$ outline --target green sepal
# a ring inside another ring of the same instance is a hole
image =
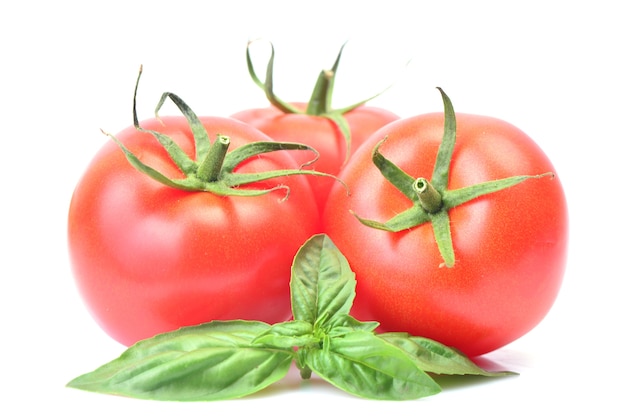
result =
[[[193,135],[196,150],[195,159],[190,158],[175,141],[166,135],[157,131],[142,128],[138,120],[136,108],[137,91],[142,72],[140,68],[135,87],[133,101],[133,121],[135,128],[139,131],[151,134],[161,144],[180,171],[184,174],[184,178],[169,178],[156,169],[144,163],[113,135],[104,132],[117,143],[131,165],[151,178],[167,186],[187,191],[204,191],[223,196],[258,196],[278,190],[285,190],[287,199],[290,188],[284,185],[268,188],[262,188],[242,187],[275,178],[296,175],[310,175],[330,177],[339,181],[335,176],[317,171],[302,169],[316,161],[319,155],[315,149],[305,144],[284,142],[255,142],[244,145],[227,153],[231,138],[219,135],[212,144],[206,129],[194,111],[176,94],[169,92],[163,93],[155,109],[155,117],[160,120],[158,113],[168,98],[175,104],[187,120]],[[297,169],[285,169],[254,173],[236,173],[236,168],[245,161],[263,154],[277,151],[307,151],[313,153],[314,157]]]
[[[428,222],[432,224],[439,251],[446,267],[453,267],[455,263],[455,258],[448,210],[485,195],[497,192],[521,183],[529,179],[537,179],[545,177],[554,177],[553,173],[549,172],[536,175],[520,175],[486,182],[454,190],[448,190],[449,182],[450,166],[456,142],[456,118],[453,106],[449,98],[442,89],[438,88],[444,104],[444,130],[442,140],[437,155],[430,183],[423,177],[413,178],[399,167],[382,155],[379,148],[388,140],[387,136],[378,142],[372,152],[372,162],[386,179],[413,203],[412,207],[383,222],[360,217],[357,213],[351,213],[365,226],[391,232],[398,232],[411,229]],[[427,185],[425,188],[436,194],[435,198],[428,199],[428,201],[436,201],[437,205],[431,204],[434,208],[426,204],[424,199],[420,200],[416,187],[417,182]]]
[[[419,199],[413,185],[416,180],[399,167],[385,157],[380,151],[380,147],[387,141],[388,137],[385,137],[375,145],[372,151],[372,161],[386,179],[413,202],[418,203]]]
[[[239,320],[226,322],[212,322],[202,325],[182,328],[176,331],[161,334],[131,346],[118,358],[89,373],[78,377],[68,383],[69,387],[95,392],[127,396],[141,399],[187,401],[208,401],[238,398],[254,393],[283,378],[288,371],[293,360],[293,354],[290,350],[266,349],[254,344],[253,340],[268,329],[270,325],[260,322]]]
[[[168,98],[175,104],[187,120],[193,135],[196,155],[195,156],[195,161],[201,161],[205,159],[209,152],[211,145],[210,139],[202,123],[197,116],[186,103],[175,94],[168,92],[162,94],[154,112],[157,119],[160,119],[159,112],[162,107]],[[139,129],[139,124],[136,115],[136,104],[133,109],[133,113],[135,114],[135,126]],[[182,150],[183,156],[187,156]]]
[[[437,155],[431,181],[433,186],[438,190],[447,190],[449,183],[449,176],[450,166],[456,142],[456,115],[451,101],[444,91],[438,87],[440,93],[443,101],[444,109],[444,130],[442,140]]]
[[[545,177],[554,178],[555,174],[551,172],[546,172],[546,173],[535,175],[522,175],[509,177],[502,179],[484,182],[479,184],[466,187],[454,190],[447,191],[444,200],[444,204],[446,208],[452,208],[463,204],[479,197],[509,188],[530,179],[539,179]]]
[[[449,214],[447,210],[441,210],[434,214],[429,214],[433,228],[435,240],[438,246],[439,250],[444,262],[443,265],[450,267],[454,266],[455,261],[455,257],[453,248]]]
[[[363,218],[353,211],[349,211],[364,225],[373,228],[391,232],[398,232],[409,229],[430,221],[430,217],[428,213],[423,210],[421,206],[415,205],[414,206],[398,214],[386,222],[379,222],[374,220]]]
[[[182,179],[170,179],[155,169],[145,164],[120,141],[113,135],[104,131],[102,132],[116,142],[120,149],[122,150],[130,164],[139,171],[147,175],[151,178],[167,186],[174,188],[190,191],[195,191],[202,186],[201,181],[194,181],[193,177]]]
[[[177,143],[167,136],[157,131],[143,129],[140,125],[137,113],[137,98],[139,83],[143,70],[143,66],[141,66],[136,80],[133,97],[133,107],[132,111],[133,117],[133,125],[138,131],[150,133],[155,137],[167,152],[172,160],[182,172],[190,172],[195,171],[196,165],[194,161],[179,147]],[[175,95],[172,99],[182,111],[184,115],[190,123],[192,130],[197,129],[197,124],[193,124],[197,119],[196,115],[192,112],[190,113],[186,111],[189,108],[183,103],[179,103],[180,99]],[[130,151],[124,148],[127,159],[129,155],[133,156],[136,161],[133,165],[138,169],[143,165]],[[165,96],[163,94],[155,112],[158,120],[158,111],[165,100]],[[207,136],[203,142],[210,144],[208,136],[204,130],[204,134]],[[196,139],[196,149],[203,146]],[[149,175],[147,172],[141,171]],[[194,132],[194,139],[196,137]],[[119,143],[117,139],[113,138]]]
[[[270,41],[271,52],[266,69],[265,82],[262,81],[256,74],[250,53],[250,45],[255,41],[249,41],[246,48],[246,59],[248,71],[254,83],[264,91],[271,104],[283,112],[297,114],[302,112],[289,103],[282,100],[277,96],[275,95],[273,86],[274,82],[274,76],[273,78],[275,51],[273,45]]]

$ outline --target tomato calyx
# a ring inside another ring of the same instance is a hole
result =
[[[329,119],[338,127],[346,142],[346,162],[351,152],[351,135],[349,124],[343,115],[365,104],[378,96],[391,87],[389,86],[378,93],[366,99],[345,107],[337,109],[332,108],[332,99],[336,74],[346,42],[342,45],[331,69],[324,69],[320,73],[304,112],[292,104],[279,98],[274,91],[274,63],[275,51],[273,45],[270,41],[271,52],[266,69],[265,81],[261,81],[254,69],[250,52],[250,45],[255,41],[249,41],[246,50],[246,56],[248,71],[254,83],[261,88],[272,105],[281,111],[288,114],[303,114],[322,117]]]
[[[301,169],[317,161],[319,154],[315,149],[305,144],[286,142],[250,142],[228,153],[230,137],[218,134],[213,144],[205,127],[192,109],[176,94],[169,92],[163,93],[155,110],[155,117],[160,120],[158,113],[168,98],[176,105],[186,119],[191,129],[195,146],[195,159],[191,158],[177,143],[168,136],[160,132],[142,128],[138,120],[136,106],[137,91],[142,72],[140,68],[135,87],[133,101],[133,125],[138,131],[151,134],[161,144],[185,178],[169,178],[154,168],[143,163],[140,159],[112,134],[103,132],[117,143],[132,166],[153,179],[167,186],[188,191],[204,191],[223,196],[257,196],[280,190],[286,191],[285,200],[289,194],[289,186],[279,185],[269,188],[240,188],[244,186],[279,177],[294,175],[311,175],[335,177],[322,172]],[[316,156],[311,160],[301,165],[299,169],[284,169],[251,173],[235,172],[236,168],[245,161],[263,154],[283,150],[301,150],[313,152]]]
[[[552,178],[556,175],[551,172],[534,175],[519,175],[481,183],[453,190],[448,190],[450,166],[456,140],[456,118],[451,101],[442,89],[438,87],[444,103],[444,131],[430,182],[422,177],[415,179],[381,154],[379,148],[388,140],[385,136],[372,150],[372,161],[387,180],[413,202],[413,206],[384,222],[361,218],[356,213],[351,212],[363,225],[374,228],[391,232],[397,232],[407,230],[428,222],[432,224],[436,242],[444,262],[439,266],[454,267],[455,259],[448,210],[485,195],[500,191],[530,179]]]

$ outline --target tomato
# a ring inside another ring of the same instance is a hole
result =
[[[321,71],[312,92],[309,102],[288,102],[279,98],[273,90],[274,48],[270,42],[271,56],[267,65],[265,82],[261,81],[255,72],[250,53],[250,42],[246,50],[246,54],[249,73],[252,79],[264,92],[270,104],[268,107],[243,110],[230,116],[255,127],[277,141],[302,143],[311,146],[319,152],[319,156],[315,163],[306,165],[307,169],[334,175],[338,173],[353,152],[375,131],[390,122],[400,118],[389,110],[364,105],[369,101],[382,93],[377,94],[370,98],[340,109],[332,108],[332,97],[336,75],[345,44],[341,48],[331,69]],[[329,177],[310,176],[309,179],[321,210],[325,205],[328,193],[335,181]],[[297,161],[303,164],[311,162],[299,157]]]
[[[325,116],[300,113],[286,113],[273,106],[264,108],[244,110],[230,116],[255,127],[277,141],[303,143],[316,149],[320,153],[317,161],[306,168],[334,175],[338,174],[348,156],[346,142],[343,134],[335,122]],[[372,133],[392,121],[399,119],[397,115],[385,109],[367,106],[360,106],[343,115],[349,127],[351,136],[350,153],[358,148]],[[327,195],[334,182],[333,178],[312,176],[308,178],[321,208],[325,205]],[[302,103],[292,103],[293,106],[304,111],[306,105]],[[301,163],[308,162],[305,158],[301,157],[297,160]]]
[[[131,166],[118,145],[111,140],[98,152],[77,185],[70,204],[68,224],[69,254],[77,285],[92,314],[103,329],[115,339],[126,345],[162,332],[213,320],[252,319],[274,323],[288,319],[291,315],[289,289],[290,269],[293,258],[300,246],[313,234],[319,231],[319,213],[307,179],[300,176],[272,178],[251,185],[267,189],[278,187],[275,191],[256,196],[220,195],[205,191],[189,191],[165,186]],[[181,178],[181,172],[152,134],[129,127],[114,137],[146,164],[173,178]],[[272,141],[259,131],[243,123],[227,118],[204,117],[199,119],[212,141],[219,134],[230,137],[232,150],[252,142]],[[168,135],[190,157],[196,151],[193,133],[184,117],[171,116],[142,122],[141,127]],[[241,163],[235,173],[247,173],[298,167],[286,151],[264,154]],[[289,196],[285,199],[285,187],[289,187]],[[252,187],[243,185],[234,192]]]
[[[568,226],[566,199],[559,177],[541,176],[491,194],[483,195],[448,210],[450,235],[455,259],[453,266],[442,264],[442,253],[435,239],[433,223],[428,222],[396,233],[364,225],[356,216],[383,222],[414,207],[414,203],[389,182],[372,162],[373,149],[380,144],[377,151],[412,178],[425,177],[433,173],[444,130],[444,113],[433,113],[403,119],[389,124],[376,132],[353,156],[339,176],[352,191],[349,197],[339,187],[331,190],[323,219],[323,228],[347,258],[357,277],[357,294],[353,313],[358,319],[379,321],[383,331],[401,331],[434,339],[472,356],[483,354],[505,345],[527,333],[541,321],[554,303],[562,282],[566,261]],[[456,114],[456,144],[450,161],[448,189],[454,190],[480,183],[524,174],[556,172],[549,158],[531,138],[509,123],[490,117],[466,114]]]

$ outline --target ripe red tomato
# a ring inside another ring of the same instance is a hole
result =
[[[246,55],[249,73],[253,82],[263,90],[271,105],[267,107],[240,111],[230,116],[255,127],[277,141],[302,143],[312,147],[320,153],[316,163],[307,165],[307,169],[334,175],[338,173],[353,152],[375,131],[390,122],[400,118],[388,110],[364,105],[380,93],[352,105],[337,109],[333,108],[332,101],[335,80],[345,43],[341,48],[330,70],[321,70],[308,103],[283,101],[274,93],[274,46],[270,43],[271,55],[266,68],[265,81],[261,81],[255,72],[250,52],[251,41],[246,48]],[[309,180],[321,211],[325,205],[328,192],[335,181],[327,177],[310,176]],[[303,164],[311,161],[300,158],[296,160]]]
[[[313,164],[305,168],[334,175],[338,174],[346,159],[347,153],[346,140],[335,122],[324,116],[304,114],[306,104],[300,103],[292,103],[293,106],[303,111],[303,113],[286,113],[274,107],[244,110],[230,116],[256,127],[276,141],[303,143],[316,149],[319,153],[319,159]],[[372,133],[390,122],[397,120],[399,116],[387,110],[375,107],[365,106],[360,106],[343,115],[349,126],[351,137],[351,152],[355,151]],[[332,178],[312,176],[308,177],[321,209],[325,205],[328,192],[335,182]],[[299,156],[298,161],[304,163],[308,161]]]
[[[319,232],[319,213],[307,179],[298,175],[266,180],[254,186],[268,188],[285,185],[291,189],[288,197],[280,190],[257,196],[221,196],[202,191],[194,192],[167,187],[135,169],[112,140],[98,152],[75,189],[69,211],[68,233],[70,258],[79,290],[98,323],[115,339],[126,345],[162,332],[218,319],[254,319],[273,323],[288,319],[291,315],[289,289],[290,269],[295,252],[313,234]],[[152,135],[129,127],[115,137],[145,163],[172,177],[180,177],[180,171]],[[212,141],[218,134],[230,136],[232,150],[248,142],[272,141],[253,127],[231,119],[200,117]],[[163,117],[163,124],[154,119],[143,122],[140,126],[169,135],[189,156],[194,153],[194,138],[185,117]],[[272,152],[242,163],[235,172],[245,173],[298,167],[286,152]]]
[[[525,334],[541,321],[553,304],[560,288],[565,267],[568,229],[567,206],[559,176],[531,179],[509,188],[477,198],[449,210],[449,222],[456,263],[451,267],[442,266],[442,256],[435,241],[432,224],[428,223],[395,233],[364,226],[350,211],[360,217],[384,222],[415,204],[384,178],[372,161],[372,150],[381,139],[387,138],[378,151],[413,178],[431,176],[444,129],[444,114],[436,113],[408,118],[391,123],[376,132],[353,156],[339,176],[352,191],[349,197],[339,188],[332,188],[323,218],[323,228],[347,258],[357,277],[357,294],[353,313],[358,319],[379,321],[384,331],[402,331],[434,339],[458,349],[471,356],[483,354],[505,345]],[[454,190],[483,182],[519,175],[555,172],[551,161],[533,140],[514,126],[494,118],[465,114],[457,114],[456,146],[451,157],[448,190]]]

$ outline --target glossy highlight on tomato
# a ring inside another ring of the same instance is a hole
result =
[[[356,274],[357,292],[353,313],[358,319],[380,321],[383,331],[400,331],[431,338],[473,356],[489,352],[516,340],[537,325],[549,311],[559,292],[566,264],[568,223],[566,199],[558,174],[548,157],[532,139],[513,125],[495,118],[466,114],[456,114],[456,145],[451,159],[448,189],[454,190],[480,183],[522,174],[535,175],[551,172],[557,175],[528,180],[509,188],[477,198],[449,210],[450,230],[456,261],[453,267],[445,267],[430,222],[396,233],[365,226],[355,216],[385,221],[410,208],[414,203],[387,181],[372,162],[372,150],[386,138],[379,151],[413,178],[431,176],[444,130],[444,113],[433,113],[408,118],[390,123],[372,135],[353,156],[339,176],[351,190],[350,197],[335,187],[331,190],[323,218],[323,229],[345,255]]]
[[[186,191],[165,186],[132,167],[118,145],[111,141],[104,145],[91,162],[77,185],[70,204],[68,223],[69,254],[76,282],[80,292],[95,319],[106,332],[121,343],[128,345],[156,334],[213,320],[252,319],[272,323],[287,320],[291,316],[289,291],[290,267],[297,250],[312,235],[320,230],[318,209],[307,179],[300,176],[267,179],[254,187],[282,187],[275,191],[256,196],[224,196],[202,191]],[[140,159],[173,178],[182,176],[179,170],[152,134],[130,127],[114,136]],[[212,140],[219,134],[231,138],[231,150],[251,142],[272,140],[259,131],[243,123],[228,118],[202,117],[201,121]],[[141,122],[142,129],[158,131],[169,136],[190,156],[195,152],[192,132],[185,117],[170,116]],[[261,155],[241,164],[236,171],[242,173],[299,167],[286,151],[279,151]],[[304,151],[312,160],[316,155]],[[290,189],[287,199],[285,186]]]

